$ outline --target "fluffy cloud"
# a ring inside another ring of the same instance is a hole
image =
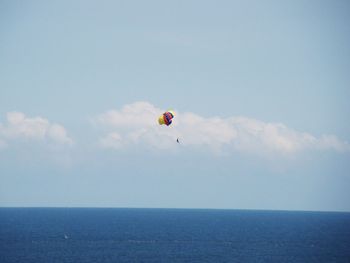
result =
[[[50,123],[47,119],[40,117],[36,117],[32,118],[26,117],[24,113],[18,112],[9,112],[6,116],[6,123],[2,124],[0,122],[0,148],[5,146],[9,144],[13,141],[19,140],[44,141],[53,143],[58,144],[72,144],[73,140],[69,138],[66,131],[64,127],[58,124]]]
[[[308,133],[300,132],[291,129],[280,123],[268,123],[251,118],[241,117],[236,117],[222,118],[218,117],[206,118],[193,113],[183,113],[177,112],[173,124],[169,127],[163,126],[159,126],[157,122],[157,117],[161,115],[164,110],[156,107],[147,102],[137,102],[125,106],[119,110],[112,110],[100,115],[95,119],[96,123],[106,131],[106,135],[100,139],[100,146],[107,148],[113,148],[117,149],[138,144],[150,147],[164,149],[169,149],[177,147],[175,142],[178,137],[181,141],[181,145],[191,147],[207,147],[215,151],[234,151],[258,153],[264,153],[291,154],[305,150],[332,150],[341,152],[346,151],[350,151],[350,146],[348,142],[341,141],[335,135],[323,135],[318,138]]]

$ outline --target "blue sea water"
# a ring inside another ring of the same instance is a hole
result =
[[[119,209],[85,208],[0,208],[0,263],[15,262],[156,262],[326,262],[350,262],[350,213],[306,212],[226,210],[159,209]]]

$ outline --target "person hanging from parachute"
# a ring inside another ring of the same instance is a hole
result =
[[[172,121],[172,120],[175,116],[175,115],[174,111],[170,110],[169,110],[165,112],[158,118],[158,121],[159,125],[164,125],[164,124],[168,126],[171,125]],[[179,138],[176,139],[177,143],[181,143],[179,141]]]

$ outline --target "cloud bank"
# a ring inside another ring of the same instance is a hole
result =
[[[140,145],[158,149],[170,149],[178,147],[175,142],[178,137],[183,147],[195,147],[200,148],[205,147],[217,152],[228,151],[255,153],[293,154],[299,152],[307,150],[330,150],[340,152],[346,152],[350,151],[350,145],[347,141],[342,141],[334,135],[324,135],[317,137],[305,132],[296,131],[281,123],[269,123],[254,119],[245,117],[233,117],[224,118],[216,117],[206,118],[194,113],[188,112],[176,112],[176,116],[171,126],[167,127],[158,125],[157,118],[165,111],[147,102],[136,102],[131,104],[126,105],[119,110],[111,110],[97,116],[94,121],[96,125],[103,129],[106,134],[99,139],[99,145],[104,148],[121,149],[125,147],[133,147]]]
[[[6,147],[10,144],[14,142],[23,141],[37,141],[54,144],[61,144],[70,145],[74,142],[67,134],[66,129],[61,125],[54,123],[50,123],[47,119],[40,117],[28,118],[24,113],[18,112],[8,112],[6,115],[6,121],[4,124],[0,123],[0,149]]]

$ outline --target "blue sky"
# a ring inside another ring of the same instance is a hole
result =
[[[349,2],[332,1],[154,1],[1,1],[0,7],[0,206],[173,207],[350,211],[350,144],[350,103],[350,53]],[[168,108],[175,109],[176,115],[172,127],[159,127],[156,122],[159,115]],[[175,143],[178,136],[182,144]]]

